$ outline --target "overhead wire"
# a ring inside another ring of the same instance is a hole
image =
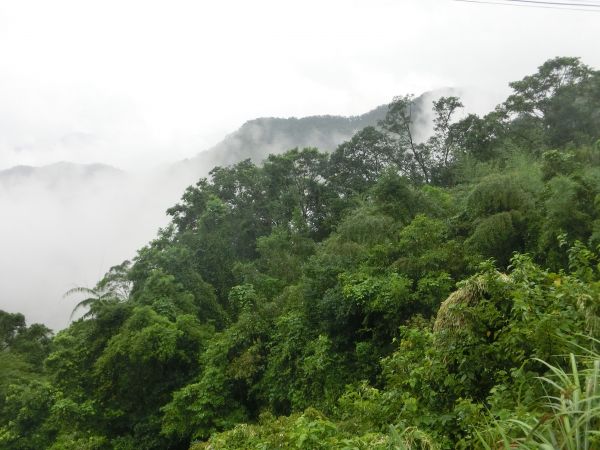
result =
[[[452,0],[458,2],[482,4],[495,5],[519,7],[523,7],[569,11],[577,11],[600,12],[600,4],[592,4],[570,3],[562,2],[559,4],[552,2],[533,2],[533,0],[526,2],[523,0],[505,0],[501,1],[487,0]]]
[[[506,2],[515,3],[539,4],[541,5],[564,6],[574,7],[576,6],[589,7],[600,8],[600,4],[591,3],[571,2],[558,2],[539,0],[505,0]]]

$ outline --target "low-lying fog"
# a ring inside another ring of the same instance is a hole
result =
[[[62,298],[63,293],[75,286],[93,287],[109,267],[134,256],[136,250],[153,238],[158,228],[168,222],[164,211],[174,203],[190,180],[169,178],[153,173],[138,175],[101,170],[85,176],[67,164],[56,167],[56,179],[43,174],[24,176],[8,185],[0,183],[0,209],[2,216],[0,223],[0,234],[3,238],[0,261],[0,309],[24,313],[29,322],[42,322],[54,329],[60,329],[68,323],[70,313],[78,298]]]

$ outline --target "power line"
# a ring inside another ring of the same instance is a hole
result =
[[[543,9],[550,9],[568,11],[579,11],[596,12],[600,12],[600,8],[595,5],[586,4],[585,7],[589,8],[590,7],[594,9],[587,9],[582,7],[578,7],[554,6],[550,6],[527,4],[519,3],[517,2],[505,3],[498,1],[474,0],[452,0],[457,2],[474,3],[480,4],[495,5],[518,7],[523,7]],[[503,0],[506,1],[512,1],[510,0]]]
[[[600,5],[590,4],[563,4],[569,6],[562,6],[556,3],[550,2],[531,2],[537,4],[529,4],[530,2],[525,3],[524,0],[504,0],[500,1],[486,0],[453,0],[459,2],[486,4],[509,6],[513,6],[546,9],[553,9],[575,11],[579,11],[600,12]],[[549,5],[556,5],[554,6],[547,6]],[[585,9],[587,8],[594,8],[592,9]]]
[[[597,7],[600,8],[600,4],[595,4],[576,2],[555,2],[540,0],[468,0],[468,2],[501,4],[509,6],[534,7],[535,8],[560,9],[566,9],[595,11]]]
[[[600,8],[600,5],[596,4],[584,3],[562,2],[557,2],[537,0],[505,0],[506,2],[517,3],[538,4],[542,5],[565,6],[573,7],[578,6],[587,7]]]
[[[579,3],[584,4],[587,6],[600,6],[600,0],[574,0],[567,3]],[[546,0],[536,0],[539,1],[543,1],[548,2],[557,3],[556,1]],[[564,2],[567,0],[560,0],[560,2]],[[516,1],[514,0],[505,0],[508,1]],[[525,1],[523,0],[515,0],[518,1]]]

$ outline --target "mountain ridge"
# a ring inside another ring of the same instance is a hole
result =
[[[314,147],[330,152],[343,142],[350,139],[356,132],[368,126],[376,126],[379,121],[385,118],[389,104],[382,104],[362,114],[349,116],[333,115],[317,115],[301,117],[263,117],[247,120],[236,130],[228,134],[216,144],[190,157],[173,164],[171,172],[190,171],[197,176],[206,176],[213,167],[231,165],[249,158],[258,165],[267,158],[269,154],[279,154],[293,148]],[[459,95],[460,89],[448,87],[424,92],[414,99],[415,117],[414,122],[418,129],[416,134],[417,138],[426,138],[431,130],[431,102],[442,96]]]
[[[48,187],[52,187],[61,183],[67,180],[72,181],[82,181],[106,177],[117,178],[125,176],[126,172],[111,165],[100,163],[88,163],[84,164],[62,161],[54,163],[40,166],[24,165],[17,165],[6,169],[0,170],[0,185],[6,188],[10,188],[22,185],[32,181],[43,184]]]
[[[354,133],[367,126],[374,126],[385,117],[388,108],[388,104],[381,104],[362,114],[348,116],[327,114],[298,117],[279,117],[271,116],[254,118],[246,121],[237,129],[227,134],[216,144],[187,158],[167,164],[165,171],[169,177],[178,176],[191,183],[196,178],[207,175],[213,167],[232,165],[249,158],[258,165],[271,154],[282,153],[292,148],[315,147],[325,151],[332,151],[341,143],[351,138]],[[86,178],[104,175],[123,176],[130,172],[104,163],[77,163],[66,161],[59,162],[39,166],[27,165],[17,165],[0,170],[0,184],[5,187],[14,185],[37,176],[47,183],[54,184],[60,182],[60,176]],[[431,101],[445,95],[456,95],[460,91],[454,88],[442,88],[423,93],[415,99],[416,113],[417,117],[415,122],[421,130],[428,127],[428,113]]]

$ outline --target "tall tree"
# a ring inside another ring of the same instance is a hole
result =
[[[447,167],[454,155],[456,148],[456,139],[451,126],[453,117],[457,110],[463,106],[458,97],[452,96],[448,97],[442,97],[433,103],[433,111],[435,115],[434,120],[434,134],[427,143],[431,147],[436,161],[445,168]]]
[[[329,166],[330,172],[328,177],[330,182],[335,186],[337,192],[345,196],[364,192],[373,185],[386,168],[395,163],[395,157],[396,147],[394,142],[384,133],[374,127],[366,127],[354,135],[350,140],[343,143],[332,153]]]
[[[558,57],[547,61],[539,67],[537,73],[525,77],[519,81],[511,82],[510,87],[515,91],[504,103],[508,111],[518,114],[526,114],[540,119],[544,119],[548,111],[552,98],[563,88],[577,84],[591,75],[591,69],[581,62],[579,58],[571,57]]]
[[[416,163],[419,173],[419,178],[426,182],[430,182],[431,153],[429,147],[416,142],[414,133],[413,114],[415,107],[414,95],[403,96],[395,97],[388,107],[388,111],[385,118],[378,124],[398,143],[398,152],[396,157],[397,161],[401,161],[401,168],[408,172],[412,172],[411,163]],[[407,159],[405,155],[410,155]]]

